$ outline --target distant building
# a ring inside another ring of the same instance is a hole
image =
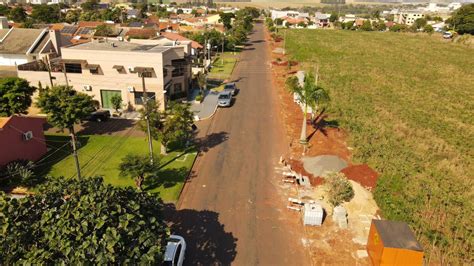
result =
[[[297,11],[293,11],[289,10],[290,11],[271,10],[271,16],[272,20],[274,20],[278,18],[283,18],[287,17],[296,18],[305,18],[309,17],[309,13],[301,13]]]
[[[51,60],[51,69],[55,84],[68,84],[77,90],[92,96],[95,100],[99,101],[102,108],[111,109],[112,105],[110,100],[113,95],[120,95],[124,102],[128,104],[129,109],[140,108],[143,104],[142,76],[145,77],[145,84],[148,95],[159,102],[161,110],[165,109],[166,101],[186,97],[191,79],[191,65],[185,53],[185,48],[168,41],[168,45],[157,45],[155,40],[132,40],[135,42],[115,41],[101,39],[60,49],[63,57]],[[50,84],[48,72],[41,62],[32,62],[18,66],[18,76],[26,79],[33,84]]]
[[[13,116],[9,117],[0,117],[0,166],[4,166],[10,162],[17,160],[22,160],[37,161],[47,152],[47,148],[43,131],[43,126],[46,122],[46,119],[40,118],[17,116]]]
[[[417,19],[424,18],[424,14],[418,11],[400,11],[394,15],[394,22],[396,22],[398,24],[412,25]]]

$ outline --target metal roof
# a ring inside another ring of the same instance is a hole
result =
[[[413,232],[405,222],[396,221],[380,220],[372,220],[380,236],[385,247],[404,249],[412,250],[417,251],[423,251],[421,244],[417,240]]]

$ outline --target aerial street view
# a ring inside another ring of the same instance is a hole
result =
[[[4,0],[0,5],[0,265],[32,264],[101,265],[474,265],[474,1],[381,0],[377,1],[336,0],[290,1],[256,0],[241,1],[139,0],[128,1],[78,0]]]

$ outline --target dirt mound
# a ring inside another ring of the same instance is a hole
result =
[[[292,170],[304,176],[307,176],[310,180],[310,182],[312,186],[316,186],[321,185],[324,181],[321,177],[317,177],[310,173],[306,171],[303,165],[303,162],[302,162],[298,160],[290,159],[289,158],[288,163],[291,167]]]
[[[372,169],[366,164],[361,164],[363,165],[352,165],[347,167],[340,171],[345,174],[347,178],[356,182],[371,191],[375,188],[378,177],[378,173]]]

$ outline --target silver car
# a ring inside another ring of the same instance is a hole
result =
[[[224,89],[224,91],[229,91],[231,92],[232,96],[236,95],[237,91],[237,88],[235,83],[233,82],[231,83],[229,83],[225,84]]]
[[[229,107],[231,104],[232,97],[232,93],[229,91],[224,91],[220,93],[219,92],[218,101],[218,106],[223,107]]]
[[[178,235],[171,235],[166,247],[164,258],[164,262],[163,265],[170,266],[182,266],[184,261],[186,247],[186,243],[183,237],[182,237]]]

